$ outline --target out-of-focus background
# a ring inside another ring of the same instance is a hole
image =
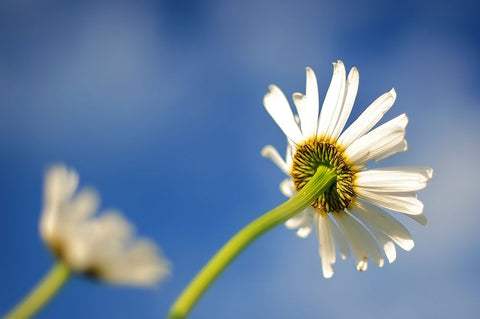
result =
[[[478,199],[480,149],[479,102],[480,10],[476,1],[183,1],[122,1],[94,2],[11,0],[0,3],[0,313],[6,313],[45,274],[54,262],[38,236],[38,222],[42,204],[43,173],[51,164],[64,163],[78,170],[83,184],[96,187],[102,195],[104,208],[118,208],[135,224],[140,235],[155,239],[174,266],[172,276],[156,290],[112,287],[74,277],[38,318],[162,318],[179,292],[211,256],[235,232],[256,217],[286,200],[277,188],[284,175],[259,153],[266,143],[284,150],[286,138],[264,109],[261,102],[269,84],[275,83],[290,97],[293,92],[305,90],[305,66],[315,69],[322,98],[330,81],[333,60],[342,59],[348,68],[358,66],[361,84],[351,120],[379,95],[395,87],[399,98],[385,120],[406,112],[411,120],[406,132],[410,151],[386,160],[379,165],[430,165],[436,170],[428,189],[419,193],[430,223],[424,228],[402,217],[417,242],[412,252],[399,251],[397,261],[380,269],[373,265],[364,273],[357,272],[352,259],[335,263],[333,279],[322,278],[316,235],[303,240],[281,226],[265,235],[246,250],[209,290],[192,313],[191,318],[474,318],[480,312],[480,249]]]

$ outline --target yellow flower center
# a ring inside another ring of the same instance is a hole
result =
[[[298,146],[294,155],[291,174],[296,190],[301,190],[314,174],[319,166],[323,165],[335,170],[337,177],[336,181],[326,192],[319,196],[311,206],[323,212],[336,212],[343,211],[351,202],[355,195],[353,188],[353,180],[356,172],[350,167],[342,153],[336,145],[316,138],[311,138]]]

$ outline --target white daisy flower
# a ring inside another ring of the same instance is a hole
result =
[[[94,216],[99,204],[99,198],[95,191],[84,189],[76,193],[79,181],[78,173],[63,166],[54,166],[46,174],[45,184],[44,207],[40,222],[40,230],[41,236],[57,257],[61,259],[74,271],[90,277],[110,283],[143,286],[153,286],[169,273],[169,264],[161,255],[156,245],[145,239],[137,240],[133,238],[134,233],[132,225],[116,211],[108,211],[98,216]]]
[[[333,274],[332,265],[336,262],[335,244],[341,257],[345,259],[353,252],[358,270],[363,271],[367,269],[369,258],[381,268],[384,263],[383,250],[390,264],[396,257],[395,243],[407,251],[412,249],[414,245],[411,235],[405,227],[386,211],[391,210],[407,215],[421,224],[426,226],[426,219],[423,214],[423,204],[417,198],[415,191],[425,188],[428,180],[432,178],[433,170],[427,167],[390,167],[378,169],[365,169],[370,160],[379,161],[397,153],[406,151],[405,128],[408,122],[407,116],[403,114],[371,130],[392,106],[397,95],[394,89],[380,96],[344,131],[343,130],[353,106],[359,83],[359,72],[354,66],[347,76],[342,60],[334,64],[333,76],[320,113],[317,80],[312,69],[306,68],[306,94],[294,93],[293,98],[298,114],[294,115],[286,97],[278,87],[271,85],[270,90],[264,97],[264,106],[288,138],[288,143],[285,161],[273,146],[267,145],[262,151],[262,155],[269,158],[289,177],[280,184],[281,192],[290,198],[303,187],[314,174],[318,165],[327,165],[337,172],[337,181],[310,206],[286,222],[288,228],[297,230],[297,236],[304,237],[309,235],[314,224],[317,231],[324,278],[330,278]]]

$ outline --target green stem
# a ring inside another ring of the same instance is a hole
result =
[[[181,319],[186,317],[192,308],[205,291],[229,264],[252,242],[258,237],[272,228],[284,222],[298,213],[308,206],[321,194],[327,190],[336,179],[336,175],[334,171],[324,166],[320,166],[317,170],[315,174],[305,186],[293,197],[284,203],[268,212],[252,222],[242,229],[223,246],[217,253],[204,267],[183,291],[171,308],[168,317],[170,319]]]
[[[70,268],[63,262],[59,261],[36,287],[31,291],[29,295],[16,306],[10,313],[5,316],[5,319],[18,319],[29,318],[36,314],[40,310],[51,300],[65,283],[71,274]]]

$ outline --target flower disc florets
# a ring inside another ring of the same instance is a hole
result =
[[[317,200],[310,206],[325,212],[339,212],[344,210],[351,202],[355,194],[353,188],[353,178],[355,173],[350,167],[339,149],[333,144],[316,138],[312,138],[297,146],[293,159],[291,174],[297,192],[304,187],[304,186],[316,172],[317,168],[321,165],[334,169],[337,175],[336,181],[326,192],[319,196]]]

